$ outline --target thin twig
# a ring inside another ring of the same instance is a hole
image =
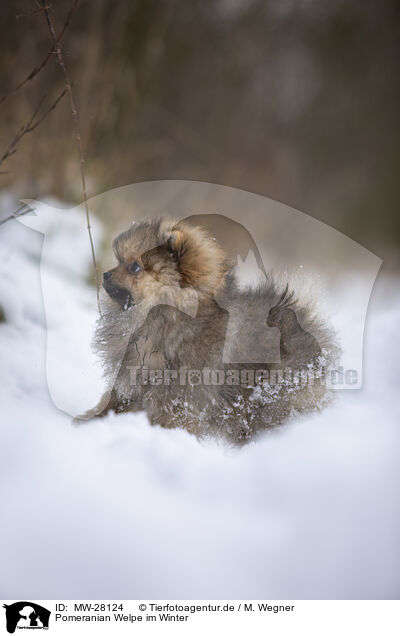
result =
[[[54,49],[57,60],[62,70],[65,81],[65,85],[69,95],[71,109],[75,131],[75,135],[80,161],[80,170],[85,212],[93,262],[95,270],[97,301],[99,312],[101,314],[99,291],[99,275],[95,255],[93,239],[91,230],[89,209],[87,199],[84,158],[82,147],[81,137],[79,127],[78,115],[76,107],[70,79],[63,58],[61,45],[56,35],[52,19],[50,15],[49,10],[45,4],[44,0],[41,0],[41,5],[54,45]]]
[[[31,16],[43,11],[43,10],[42,6],[41,8],[27,12],[15,15],[17,20],[23,18]],[[50,6],[52,5],[48,5],[48,8],[52,7]]]
[[[6,94],[0,98],[0,104],[2,103],[12,95],[20,89],[27,83],[40,73],[40,72],[46,65],[49,60],[55,52],[54,46],[47,54],[40,64],[33,68],[31,72],[18,84]],[[73,4],[67,16],[64,24],[59,34],[56,39],[59,44],[68,26],[71,19],[72,14],[79,0],[74,0]],[[42,11],[49,8],[48,6],[42,7],[37,11]]]
[[[57,98],[48,109],[40,118],[35,124],[31,126],[27,132],[30,132],[34,130],[48,115],[51,111],[55,109],[58,104],[67,92],[67,89],[64,89]]]
[[[54,110],[67,91],[65,88],[58,97],[37,121],[35,121],[45,98],[43,97],[28,123],[22,126],[16,134],[5,152],[0,158],[0,167],[4,161],[17,152],[17,145],[23,136],[31,132],[36,129],[49,114],[53,110]]]

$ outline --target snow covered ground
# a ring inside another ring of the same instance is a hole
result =
[[[144,415],[111,415],[95,423],[74,428],[69,417],[53,405],[46,380],[46,322],[40,283],[41,235],[13,221],[0,230],[0,303],[7,321],[0,323],[0,389],[1,401],[0,454],[1,548],[0,593],[1,598],[157,598],[161,599],[226,598],[397,598],[400,590],[399,435],[399,334],[400,314],[399,281],[379,279],[374,291],[366,327],[364,385],[362,390],[337,392],[336,404],[318,415],[298,418],[278,432],[272,432],[241,450],[230,449],[211,441],[201,443],[183,431],[152,428]],[[94,294],[85,283],[87,245],[79,244],[78,237],[57,253],[50,283],[58,311],[47,316],[49,335],[55,341],[53,372],[57,381],[69,387],[72,402],[82,376],[75,352],[68,348],[67,328],[80,334],[83,349],[88,347],[96,315]],[[101,392],[100,369],[93,366],[93,382],[88,395],[94,405]],[[59,289],[60,281],[70,290],[67,301]]]

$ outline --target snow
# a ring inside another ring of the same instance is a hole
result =
[[[101,370],[94,364],[90,371],[81,368],[76,351],[69,348],[69,330],[77,333],[86,356],[96,316],[95,294],[86,282],[89,247],[80,238],[76,222],[65,213],[65,226],[57,225],[49,239],[54,256],[45,281],[55,302],[51,312],[44,311],[40,274],[41,235],[13,221],[1,227],[0,238],[1,279],[0,303],[7,321],[0,324],[1,369],[0,388],[2,409],[0,471],[0,499],[2,503],[0,593],[1,598],[152,598],[177,599],[242,598],[396,598],[399,590],[399,434],[398,417],[400,300],[399,281],[380,278],[372,298],[366,329],[364,383],[362,390],[337,392],[336,404],[313,416],[295,418],[280,431],[270,432],[239,451],[211,441],[201,442],[181,430],[166,430],[150,426],[145,415],[110,415],[103,420],[80,426],[71,425],[71,417],[53,405],[46,376],[46,339],[52,338],[51,382],[68,388],[65,406],[73,412],[81,408],[80,384],[85,385],[85,400],[95,404],[101,393]],[[67,226],[73,252],[60,240]],[[67,303],[58,288],[70,290]]]

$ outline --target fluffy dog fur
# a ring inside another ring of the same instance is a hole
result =
[[[111,409],[117,412],[145,410],[151,422],[166,427],[182,427],[199,436],[219,436],[237,443],[246,441],[259,431],[281,424],[293,411],[304,411],[322,407],[328,396],[323,383],[318,381],[306,387],[285,380],[277,386],[265,381],[261,383],[180,383],[179,372],[186,369],[235,370],[239,373],[246,370],[287,368],[309,370],[320,369],[333,360],[336,350],[332,333],[304,306],[295,306],[287,288],[278,292],[270,276],[258,289],[240,290],[232,270],[232,263],[218,243],[202,227],[194,227],[186,222],[161,219],[134,225],[115,239],[113,247],[119,265],[104,274],[103,285],[107,293],[95,338],[95,347],[103,361],[109,388],[97,407],[84,415],[82,419],[103,416]],[[270,326],[280,329],[281,364],[224,364],[223,359],[238,360],[255,360],[261,345],[265,346],[271,336]],[[167,382],[163,379],[152,384],[140,381],[142,371],[148,369],[155,372],[178,371],[178,379]],[[226,341],[228,321],[235,338]]]

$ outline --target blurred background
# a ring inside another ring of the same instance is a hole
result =
[[[400,4],[394,0],[229,0],[83,0],[76,6],[62,40],[63,55],[73,84],[81,128],[89,196],[126,184],[155,179],[189,179],[224,184],[261,194],[305,212],[343,232],[383,258],[387,269],[397,269],[400,264],[399,165],[399,32]],[[9,95],[0,104],[0,156],[23,124],[27,123],[44,95],[44,109],[56,99],[65,84],[54,54],[38,75],[13,94],[8,95],[46,55],[52,45],[44,14],[32,0],[16,0],[0,4],[0,32],[2,44],[0,96]],[[37,129],[21,138],[16,153],[2,163],[0,181],[4,192],[11,192],[13,199],[55,197],[71,205],[82,201],[78,158],[69,101],[66,95]],[[57,34],[61,29],[73,0],[51,3],[50,11]],[[121,212],[117,209],[102,210],[103,221],[111,230]]]

